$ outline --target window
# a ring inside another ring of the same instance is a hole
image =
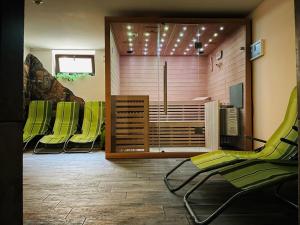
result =
[[[86,74],[95,75],[95,68],[94,55],[82,55],[56,54],[55,57],[55,70],[56,74],[61,73],[82,73]]]

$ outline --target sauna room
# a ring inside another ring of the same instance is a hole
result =
[[[106,18],[106,96],[107,110],[106,151],[107,157],[132,157],[136,155],[143,156],[173,157],[193,155],[218,149],[240,149],[252,146],[245,138],[248,132],[251,137],[252,122],[250,98],[251,94],[249,79],[251,72],[247,50],[249,28],[246,20],[236,19],[201,20],[183,19],[158,19],[155,23],[148,19],[141,19],[137,21],[131,18],[115,18]]]

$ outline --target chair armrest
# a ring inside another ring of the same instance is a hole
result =
[[[254,141],[257,141],[262,143],[266,143],[268,141],[261,139],[250,136],[245,136],[246,139],[250,139]]]
[[[292,141],[285,138],[280,138],[281,141],[285,143],[293,146],[298,147],[298,144]]]

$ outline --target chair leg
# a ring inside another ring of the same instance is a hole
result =
[[[38,148],[37,148],[40,142],[41,141],[38,141],[33,151],[34,154],[59,154],[63,152],[63,150],[58,152],[46,151],[37,151]]]
[[[192,217],[194,220],[195,224],[203,225],[207,225],[208,224],[219,215],[238,198],[243,195],[247,193],[249,191],[243,190],[236,193],[232,196],[214,211],[213,213],[203,220],[200,220],[197,216],[192,207],[188,199],[193,192],[200,186],[203,184],[211,177],[218,174],[218,172],[213,172],[200,181],[195,185],[185,194],[184,199],[184,203],[189,213]]]
[[[168,177],[172,174],[180,167],[185,163],[191,161],[191,159],[189,158],[182,161],[178,164],[172,169],[164,176],[164,181],[166,185],[166,186],[170,192],[175,192],[181,189],[182,188],[196,177],[202,172],[200,171],[199,171],[194,174],[182,183],[179,185],[173,188],[169,181]]]
[[[275,191],[275,196],[281,200],[282,201],[286,203],[296,209],[298,209],[298,205],[295,203],[289,200],[281,194],[280,195],[280,190],[282,187],[284,183],[280,183],[277,187]]]

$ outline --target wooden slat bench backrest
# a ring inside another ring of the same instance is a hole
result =
[[[112,116],[111,114],[112,122],[112,151],[115,152],[147,151],[149,151],[149,96],[132,96],[114,95],[111,97],[112,103]]]

